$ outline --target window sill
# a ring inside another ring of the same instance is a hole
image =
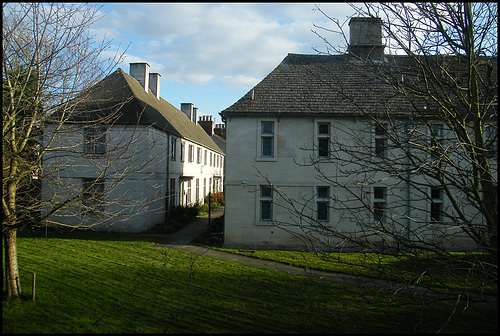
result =
[[[272,221],[260,221],[260,220],[255,222],[255,226],[273,226],[274,224],[274,222]]]
[[[276,162],[278,161],[277,158],[274,157],[270,158],[266,158],[260,157],[256,159],[256,161],[261,162]]]

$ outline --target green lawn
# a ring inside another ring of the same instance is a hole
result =
[[[249,250],[216,248],[219,250],[261,259],[275,261],[305,268],[388,279],[405,282],[417,282],[422,285],[438,288],[449,288],[467,292],[485,293],[496,296],[498,287],[496,266],[489,264],[489,256],[485,253],[450,253],[449,257],[437,257],[433,254],[411,255],[383,255],[375,253],[366,253],[326,252],[320,253],[296,251],[261,250]],[[476,270],[471,266],[476,264]],[[480,263],[481,267],[477,267]]]
[[[421,298],[397,296],[375,290],[334,283],[247,266],[180,251],[153,247],[153,240],[104,235],[75,235],[49,233],[49,238],[18,237],[19,262],[23,292],[31,295],[32,274],[36,272],[36,301],[3,301],[3,333],[59,332],[64,333],[158,333],[162,332],[183,333],[195,333],[332,332],[338,333],[361,332],[436,332],[441,329],[445,332],[497,332],[497,307],[466,306],[461,302],[431,302]]]

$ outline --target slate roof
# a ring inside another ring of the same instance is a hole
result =
[[[425,105],[431,109],[433,103],[419,99],[411,101],[396,91],[392,81],[418,79],[413,62],[409,56],[387,56],[385,62],[372,62],[362,61],[348,54],[340,55],[317,55],[290,54],[267,76],[243,97],[219,114],[224,118],[234,116],[303,116],[317,115],[358,116],[362,113],[375,114],[381,114],[389,112],[393,115],[408,115],[414,107],[421,108]],[[391,73],[394,77],[388,81],[381,76],[380,73]],[[442,56],[445,62],[447,56]]]
[[[119,68],[114,72],[95,85],[78,99],[73,113],[67,122],[89,124],[94,122],[126,125],[149,125],[204,146],[219,153],[224,153],[203,129],[200,125],[192,123],[187,115],[163,99],[157,100],[155,96],[149,89],[147,93],[139,82]]]

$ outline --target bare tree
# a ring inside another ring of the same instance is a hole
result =
[[[17,261],[16,235],[19,228],[23,226],[29,217],[39,222],[37,214],[40,209],[39,183],[41,176],[41,162],[45,151],[40,144],[40,139],[46,120],[58,110],[61,117],[57,123],[60,129],[73,111],[77,97],[116,66],[119,57],[106,58],[105,54],[110,47],[110,41],[105,38],[100,42],[89,34],[90,27],[99,17],[99,6],[85,4],[12,3],[3,5],[3,109],[3,179],[2,183],[3,231],[5,246],[5,272],[8,297],[18,297],[21,291]],[[47,139],[48,143],[54,139]]]
[[[366,250],[395,254],[406,251],[406,256],[421,257],[425,251],[447,256],[450,250],[463,251],[472,248],[463,243],[473,241],[476,251],[488,252],[490,260],[478,259],[472,254],[460,259],[460,266],[439,264],[428,274],[456,271],[465,267],[489,284],[496,282],[498,225],[497,168],[497,3],[428,3],[392,4],[367,4],[355,8],[358,16],[381,18],[387,47],[390,51],[383,62],[359,56],[372,70],[368,77],[381,82],[390,92],[380,92],[381,101],[391,95],[411,108],[403,112],[397,104],[388,105],[374,113],[340,84],[343,80],[332,79],[331,93],[351,103],[358,110],[356,122],[339,119],[330,125],[329,160],[312,155],[309,162],[300,164],[315,167],[319,180],[339,191],[334,195],[328,195],[336,221],[327,225],[314,214],[321,208],[315,203],[321,191],[309,199],[294,198],[286,191],[274,186],[280,200],[277,204],[291,212],[290,220],[275,224],[299,237],[312,248],[357,246]],[[328,43],[328,33],[335,32],[342,34],[342,22],[332,19],[337,29],[317,27],[316,33],[327,43],[327,53],[342,50]],[[356,230],[348,231],[341,224],[356,223]],[[405,57],[405,62],[393,61],[400,56]],[[318,151],[322,148],[303,148],[308,151]],[[472,289],[464,284],[463,291]]]

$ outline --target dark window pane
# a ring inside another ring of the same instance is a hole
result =
[[[329,202],[317,202],[317,219],[320,221],[328,221],[328,214]]]
[[[272,219],[272,203],[273,202],[269,201],[262,200],[260,203],[260,219],[263,221],[271,221]]]
[[[318,198],[328,198],[329,196],[329,187],[317,187]]]
[[[262,151],[261,155],[264,157],[273,157],[273,137],[262,137]]]
[[[330,125],[329,123],[319,123],[318,126],[318,133],[321,135],[329,135]]]
[[[261,126],[261,134],[274,134],[274,122],[262,122]]]
[[[329,139],[327,138],[319,138],[318,141],[318,148],[319,152],[318,153],[319,157],[329,157]]]

